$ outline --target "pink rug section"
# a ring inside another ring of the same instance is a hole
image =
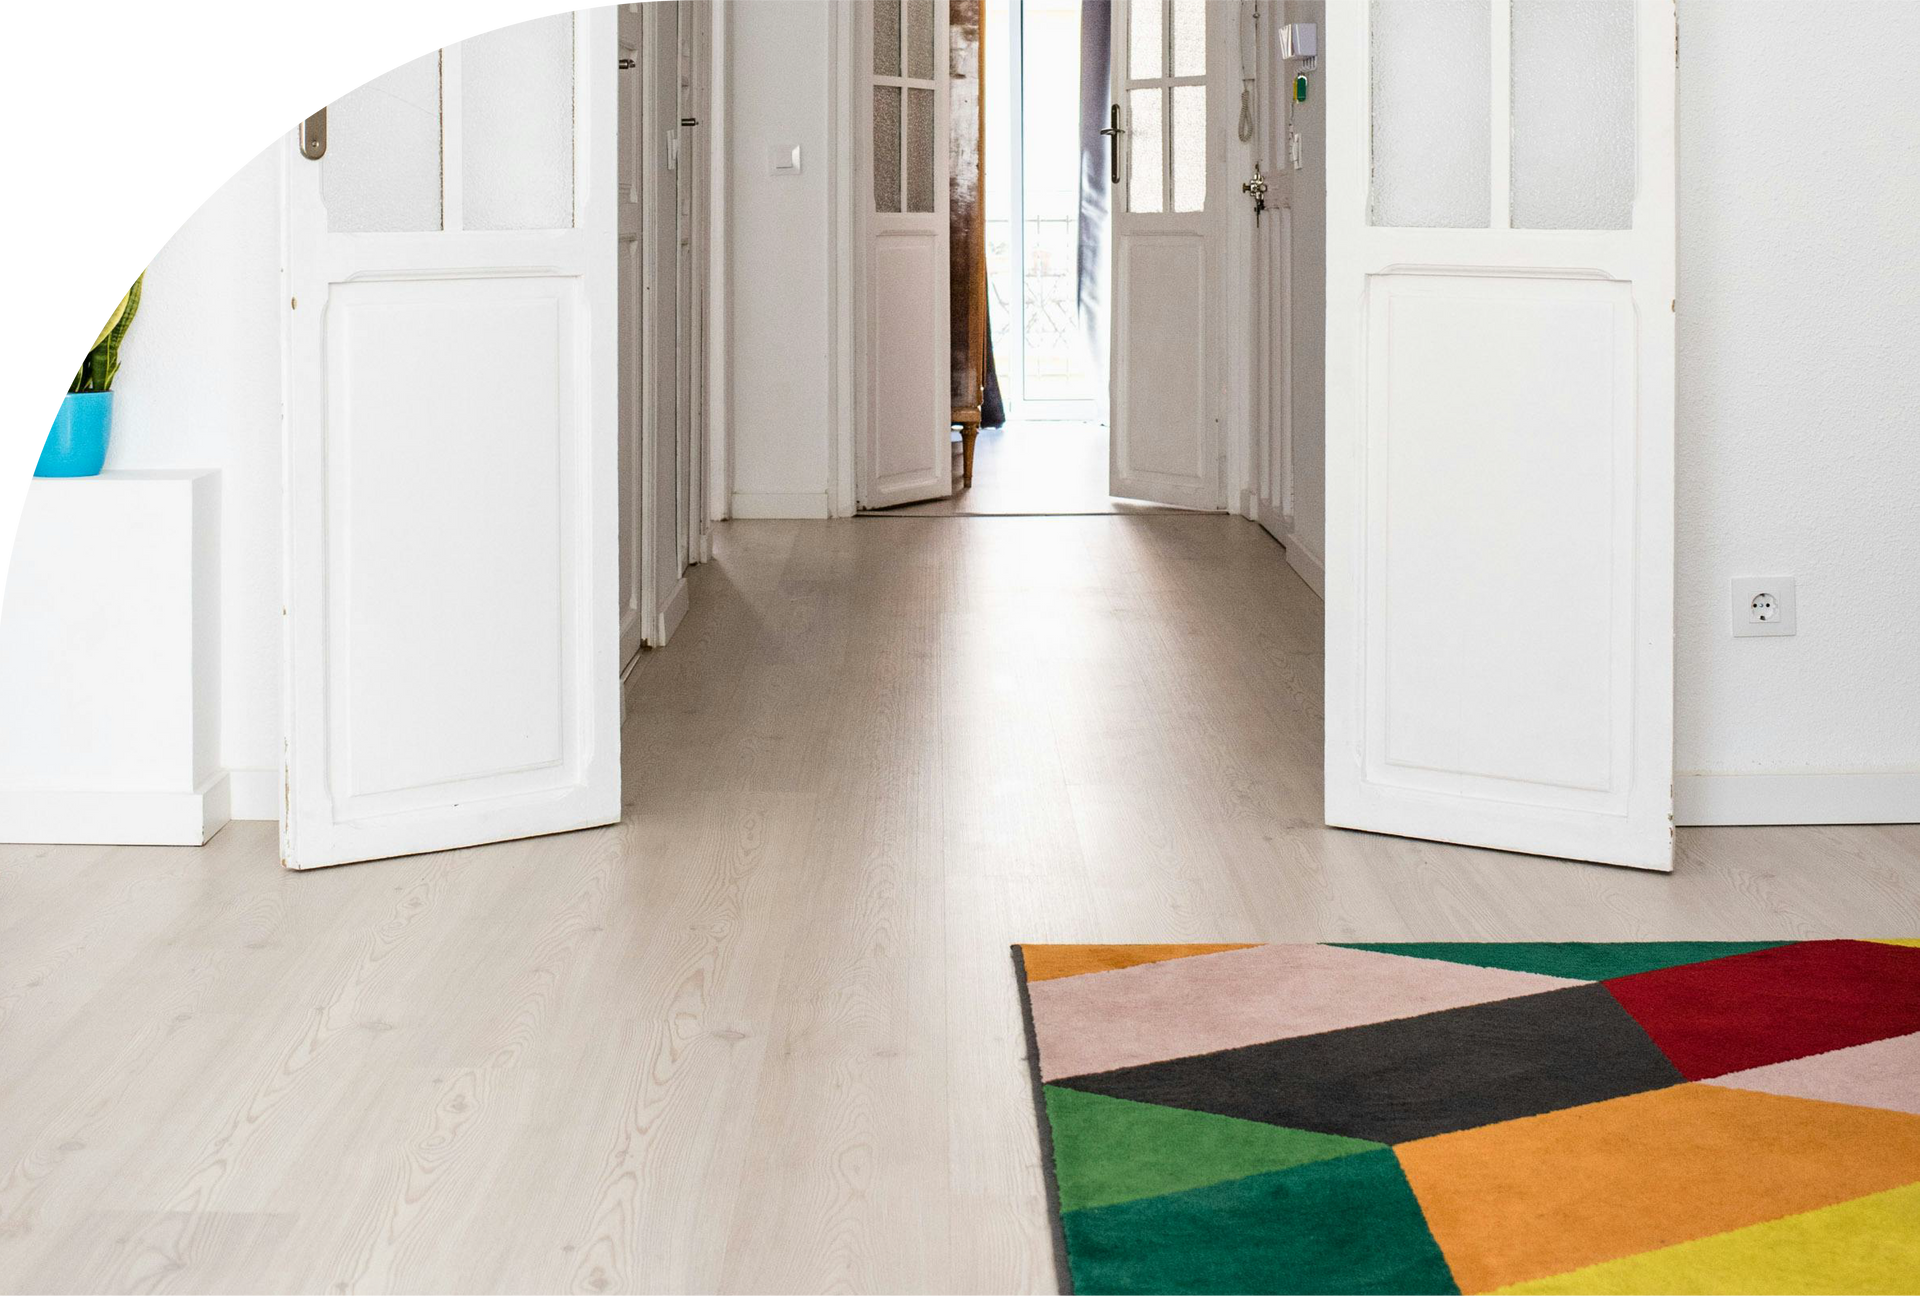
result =
[[[1707,1083],[1786,1096],[1879,1108],[1920,1115],[1920,1034],[1910,1034],[1716,1077]]]
[[[1281,944],[1224,952],[1030,983],[1032,1018],[1040,1048],[1042,1078],[1047,1081],[1493,1001],[1584,983],[1550,976],[1321,945]]]

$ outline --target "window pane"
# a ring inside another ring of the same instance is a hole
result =
[[[1148,79],[1163,76],[1165,64],[1165,34],[1163,24],[1163,0],[1136,0],[1129,8],[1128,76],[1133,79]]]
[[[1163,167],[1163,91],[1157,88],[1128,91],[1128,158],[1128,210],[1145,214],[1165,211]]]
[[[1177,212],[1197,212],[1205,209],[1207,167],[1205,86],[1175,86],[1173,90],[1173,209]]]
[[[1207,0],[1173,0],[1172,45],[1173,76],[1204,76],[1206,72],[1205,46]]]
[[[472,38],[460,46],[464,143],[462,225],[473,230],[561,229],[573,225],[574,82],[572,14],[563,13]]]
[[[906,50],[906,76],[930,80],[934,74],[935,53],[934,36],[934,0],[906,0],[907,35]]]
[[[901,72],[901,0],[874,0],[874,74],[897,77]]]
[[[1522,228],[1629,229],[1634,193],[1635,142],[1635,18],[1631,0],[1512,0],[1512,225]]]
[[[909,88],[906,95],[905,137],[906,155],[906,210],[912,212],[931,212],[935,210],[934,193],[934,137],[935,93],[932,89]]]
[[[901,212],[901,88],[897,86],[873,86],[873,158],[875,211],[885,213]]]
[[[1491,23],[1489,0],[1372,0],[1372,224],[1388,226],[1487,227],[1490,213]]]
[[[330,229],[339,232],[416,232],[442,229],[441,57],[437,51],[402,66],[345,95],[328,108],[328,150],[322,162],[322,185]]]

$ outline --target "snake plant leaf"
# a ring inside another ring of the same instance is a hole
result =
[[[99,348],[127,314],[127,292],[123,292],[115,302],[105,321],[94,332],[94,340],[85,345],[89,352]]]
[[[140,307],[140,284],[146,280],[146,268],[143,264],[133,275],[131,284],[127,284],[127,291],[120,295],[127,308],[113,325],[113,336],[108,340],[114,354],[119,356],[119,347],[127,338],[127,330],[132,327],[132,319]],[[119,361],[115,361],[112,369],[119,369]]]

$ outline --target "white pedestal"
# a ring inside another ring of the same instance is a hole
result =
[[[201,845],[228,820],[228,784],[219,764],[218,474],[212,471],[122,471],[84,479],[36,479],[31,484],[0,612],[0,841]]]

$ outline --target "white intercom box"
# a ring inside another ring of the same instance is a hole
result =
[[[1280,27],[1281,55],[1283,59],[1312,59],[1317,57],[1317,26],[1312,23],[1290,23]]]

